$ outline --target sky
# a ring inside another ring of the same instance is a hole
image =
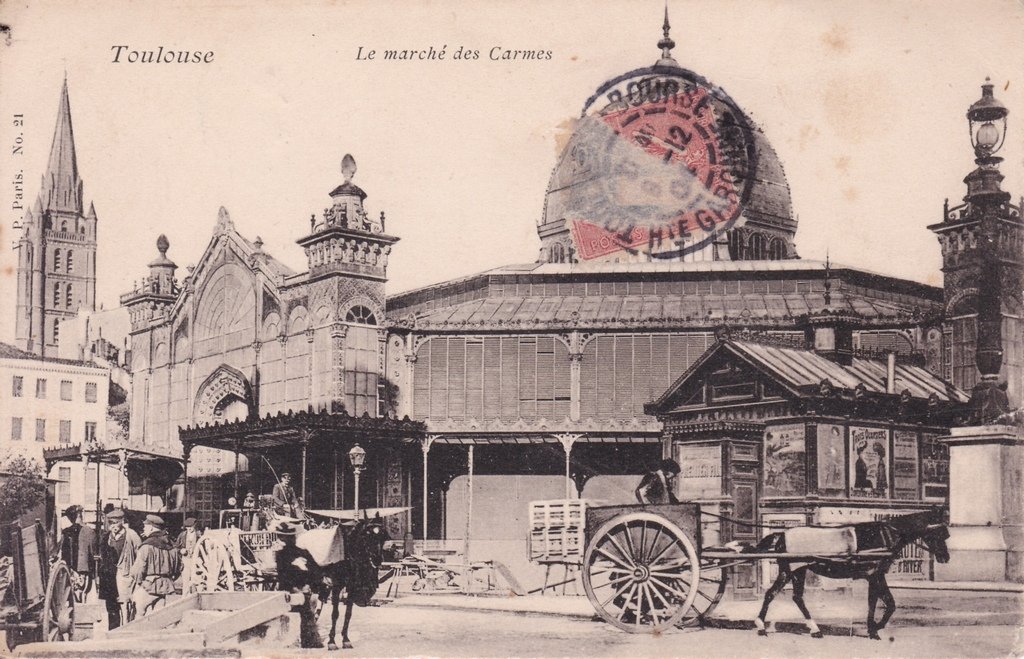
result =
[[[14,311],[15,251],[14,172],[24,171],[26,200],[34,202],[48,156],[63,75],[67,74],[80,175],[99,218],[97,300],[109,309],[145,272],[159,234],[166,234],[181,277],[207,246],[221,205],[227,208],[238,230],[297,271],[305,270],[305,256],[295,241],[309,231],[308,217],[329,205],[328,192],[343,181],[339,162],[350,152],[359,166],[353,181],[367,192],[366,208],[374,216],[385,210],[388,232],[400,237],[389,262],[389,292],[395,293],[513,263],[533,262],[540,246],[536,233],[547,183],[570,122],[603,81],[657,60],[664,1],[576,2],[422,0],[403,2],[45,2],[29,1],[0,3],[0,21],[12,28],[0,51],[0,300]],[[1024,6],[1015,0],[931,1],[669,1],[675,60],[721,87],[761,126],[783,163],[799,223],[795,246],[802,257],[836,262],[940,286],[940,248],[926,226],[940,221],[945,197],[958,204],[974,160],[964,115],[988,75],[1010,112],[1003,186],[1017,198],[1024,193],[1024,40]],[[166,49],[214,52],[209,63],[128,63],[127,51]],[[446,50],[445,60],[384,61],[383,49],[425,49]],[[491,61],[491,48],[551,51],[550,60]],[[13,313],[0,313],[0,340],[14,340]],[[454,60],[458,47],[479,51],[478,60]],[[379,51],[376,60],[359,59],[360,48]],[[24,114],[25,127],[13,127],[12,115]],[[10,154],[19,133],[24,153]],[[128,46],[114,63],[115,46]]]

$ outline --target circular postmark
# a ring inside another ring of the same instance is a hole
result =
[[[629,72],[606,83],[589,99],[556,171],[550,193],[571,230],[580,260],[596,259],[620,252],[649,255],[651,259],[676,259],[704,249],[740,222],[753,184],[757,156],[751,123],[725,92],[689,71],[674,67],[657,66]]]

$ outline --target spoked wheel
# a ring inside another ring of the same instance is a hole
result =
[[[587,546],[582,573],[584,588],[597,613],[606,621],[625,631],[633,633],[649,633],[669,629],[678,623],[689,611],[698,595],[696,586],[700,577],[700,566],[695,548],[685,532],[672,522],[655,514],[639,512],[619,515],[601,526]]]
[[[191,592],[210,592],[235,591],[235,577],[233,565],[227,548],[219,539],[211,536],[204,536],[197,541],[190,558],[192,563],[189,584]]]
[[[707,559],[702,557],[700,563],[700,577],[696,589],[696,597],[691,607],[676,626],[681,627],[704,626],[711,617],[715,609],[721,600],[725,592],[727,584],[727,569],[722,568],[722,561],[717,559]]]
[[[72,583],[72,573],[65,563],[59,561],[52,566],[45,596],[42,614],[42,636],[44,642],[72,641],[74,632],[75,595]]]

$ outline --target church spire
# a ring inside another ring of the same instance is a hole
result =
[[[46,173],[43,177],[40,198],[44,210],[52,210],[72,212],[80,215],[83,211],[82,190],[82,183],[78,173],[70,108],[67,79],[65,75],[60,99],[56,124]]]
[[[663,36],[657,45],[661,50],[661,58],[656,62],[656,66],[667,66],[678,67],[678,64],[671,55],[671,51],[676,45],[674,41],[669,37],[671,27],[669,22],[668,9],[668,4],[666,0],[663,25],[662,28],[663,32]]]

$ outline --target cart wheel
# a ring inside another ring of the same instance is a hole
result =
[[[696,591],[697,595],[691,607],[677,625],[679,627],[704,626],[710,618],[725,593],[727,582],[727,570],[721,567],[723,561],[716,559],[707,559],[702,557],[700,564],[700,576]]]
[[[633,633],[655,632],[672,628],[688,613],[697,597],[696,585],[700,577],[700,566],[694,546],[684,531],[665,518],[651,513],[638,512],[619,515],[600,527],[587,546],[582,573],[584,588],[594,608],[603,619],[621,629]]]
[[[212,592],[231,591],[235,590],[235,576],[234,571],[227,548],[219,539],[212,536],[204,536],[197,541],[191,556],[191,573],[189,581],[190,592]]]
[[[59,561],[51,567],[42,614],[42,637],[44,642],[67,641],[73,640],[74,629],[75,595],[73,590],[71,572],[65,563]]]

